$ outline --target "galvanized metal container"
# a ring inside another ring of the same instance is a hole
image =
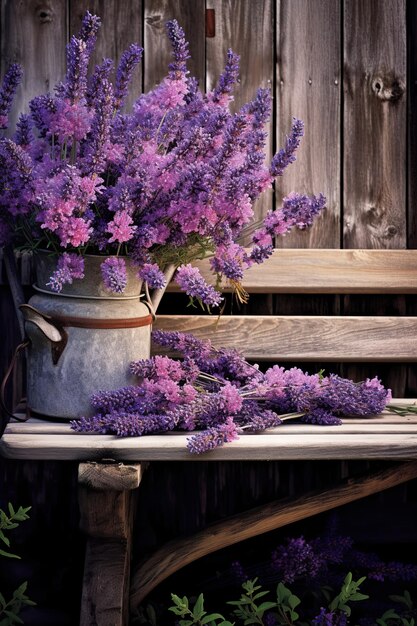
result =
[[[37,255],[37,278],[34,287],[37,292],[21,309],[25,318],[26,331],[30,341],[27,358],[27,400],[29,410],[33,413],[58,419],[69,419],[91,415],[93,411],[90,402],[91,395],[100,390],[111,390],[134,383],[134,378],[129,371],[129,365],[132,360],[149,358],[150,352],[150,340],[152,317],[148,308],[140,299],[141,285],[134,268],[129,266],[128,282],[125,294],[115,295],[106,291],[101,280],[100,267],[103,257],[85,256],[85,278],[65,287],[61,294],[52,293],[47,284],[54,269],[56,259],[46,253]]]

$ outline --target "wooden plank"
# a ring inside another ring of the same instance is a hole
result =
[[[415,293],[417,289],[417,250],[369,250],[295,249],[276,249],[271,257],[264,264],[253,266],[244,273],[243,286],[250,293],[301,293],[310,294],[333,293],[337,294],[350,293],[366,293],[370,294],[383,293]],[[193,263],[209,282],[213,282],[213,276],[210,270],[208,259]],[[167,290],[178,291],[178,287],[173,282]],[[226,291],[228,285],[223,285]]]
[[[66,0],[46,0],[40,4],[37,0],[28,0],[24,2],[17,2],[13,0],[4,0],[1,4],[1,76],[10,63],[17,62],[23,66],[24,72],[22,83],[16,95],[10,116],[9,135],[14,129],[15,123],[20,112],[28,112],[28,101],[35,96],[53,90],[54,85],[65,76],[65,45],[67,38],[67,25]]]
[[[244,103],[254,100],[258,87],[273,89],[273,76],[274,72],[273,61],[274,31],[273,0],[257,0],[255,4],[252,0],[208,0],[207,7],[215,10],[215,36],[206,38],[206,52],[207,56],[206,67],[206,87],[207,91],[214,88],[224,68],[227,56],[227,52],[230,48],[240,56],[240,81],[234,92],[234,102],[231,106],[231,111],[237,111]],[[254,221],[260,220],[273,205],[272,190],[268,190],[254,203]],[[271,120],[267,125],[268,139],[265,148],[268,163],[272,155],[273,132],[272,115]]]
[[[406,74],[406,0],[400,0],[384,3],[374,0],[359,3],[355,0],[346,0],[344,12],[344,152],[344,248],[406,248],[406,100],[405,94]]]
[[[282,146],[290,130],[292,117],[297,117],[305,122],[305,135],[297,154],[297,161],[287,169],[282,180],[277,181],[277,206],[280,206],[282,198],[292,191],[309,194],[323,192],[327,199],[327,209],[311,229],[304,231],[295,230],[284,238],[278,239],[276,245],[280,247],[297,247],[338,248],[340,244],[340,162],[341,44],[341,0],[277,0],[277,145]]]
[[[409,2],[407,6],[407,24],[408,30],[407,37],[408,51],[409,49],[408,60],[408,114],[407,118],[408,124],[408,160],[407,164],[408,196],[407,200],[408,208],[408,237],[407,241],[410,248],[417,248],[417,177],[414,175],[417,170],[417,4],[414,2]]]
[[[69,0],[70,12],[70,34],[76,34],[79,30],[82,18],[87,10],[101,18],[102,24],[97,39],[95,50],[91,60],[91,69],[105,58],[110,58],[114,60],[116,68],[125,49],[132,43],[143,45],[142,10],[142,0],[135,0],[135,2],[111,2],[103,0]],[[142,71],[140,66],[135,69],[125,107],[127,111],[142,92]]]
[[[344,418],[342,424],[338,426],[319,426],[298,422],[294,423],[292,419],[286,420],[284,424],[277,427],[268,429],[267,434],[271,437],[281,437],[296,434],[300,436],[308,435],[315,436],[319,434],[330,434],[342,437],[346,434],[368,435],[391,434],[417,434],[417,415],[413,414],[401,416],[387,412],[379,416],[348,418]],[[131,466],[122,466],[123,471],[121,476],[116,479],[114,475],[120,472],[120,464],[111,465],[92,463],[82,464],[79,475],[79,480],[85,482],[92,479],[94,484],[90,485],[97,489],[108,488],[113,484],[114,488],[132,489],[138,487],[141,477],[141,470],[130,470]],[[33,424],[31,420],[24,425],[16,423],[11,423],[7,426],[6,437],[13,434],[24,436],[31,434],[48,437],[52,435],[60,435],[65,446],[66,437],[81,437],[75,434],[68,424],[61,424],[37,421]],[[185,434],[180,431],[175,431],[159,435],[159,438],[165,437],[181,437]],[[90,443],[95,447],[90,434],[84,435],[90,438]],[[241,436],[253,436],[248,433]],[[409,399],[410,404],[414,401]]]
[[[206,528],[192,536],[171,541],[158,550],[149,558],[139,563],[132,580],[130,601],[132,609],[140,604],[152,589],[176,571],[200,558],[217,550],[313,516],[393,487],[417,477],[417,462],[399,465],[363,478],[348,480],[334,488],[305,494],[298,498],[288,498],[267,504],[221,521]]]
[[[1,455],[7,458],[22,459],[97,461],[104,459],[110,459],[120,462],[162,461],[273,460],[367,460],[375,459],[398,460],[417,459],[417,432],[383,433],[338,434],[340,427],[335,427],[332,432],[323,432],[321,427],[317,427],[317,434],[290,434],[273,438],[269,433],[265,434],[245,435],[224,447],[199,455],[191,455],[185,447],[190,434],[180,433],[173,436],[164,436],[152,435],[139,438],[119,438],[109,435],[51,435],[47,437],[43,434],[5,435],[0,442]]]
[[[188,66],[192,75],[200,81],[200,85],[204,88],[205,63],[205,0],[194,0],[190,2],[186,0],[144,0],[144,90],[147,91],[151,89],[167,75],[168,65],[171,61],[171,49],[169,41],[166,35],[165,25],[168,20],[176,19],[185,32],[185,36],[189,44],[190,53],[191,57],[188,62]]]
[[[401,362],[415,362],[417,353],[417,317],[392,317],[270,316],[223,316],[219,318],[214,316],[168,315],[158,317],[154,325],[155,329],[188,332],[201,339],[210,339],[215,347],[235,348],[241,351],[250,360],[264,360],[280,362],[291,361],[321,361],[325,362],[356,361],[376,362],[380,361]]]

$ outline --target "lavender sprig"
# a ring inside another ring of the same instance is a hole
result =
[[[274,365],[263,374],[234,350],[216,349],[210,343],[183,333],[156,331],[153,340],[160,345],[181,353],[183,357],[182,361],[159,355],[130,364],[131,372],[138,377],[137,385],[113,391],[97,392],[92,399],[95,415],[73,423],[73,428],[82,432],[104,432],[121,436],[138,436],[151,432],[163,432],[175,429],[194,432],[186,444],[191,453],[203,453],[235,440],[241,432],[259,432],[280,425],[292,416],[306,422],[319,425],[337,425],[345,415],[367,416],[383,410],[392,397],[377,378],[357,383],[332,374],[326,377],[316,374],[311,375],[297,368],[286,369]]]
[[[8,122],[8,117],[12,104],[14,96],[23,76],[23,71],[20,65],[16,63],[10,65],[4,76],[2,84],[0,88],[0,129],[4,129],[7,128]]]

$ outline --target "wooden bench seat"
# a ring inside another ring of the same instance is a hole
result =
[[[398,416],[386,411],[378,416],[366,418],[345,418],[340,426],[319,426],[287,422],[262,434],[242,434],[239,439],[225,446],[200,455],[190,455],[185,446],[190,434],[177,432],[160,435],[147,435],[143,437],[118,438],[112,435],[80,434],[71,430],[68,424],[44,421],[32,418],[26,422],[9,424],[6,433],[0,441],[0,452],[3,456],[16,459],[98,461],[105,459],[124,463],[158,461],[185,461],[306,460],[369,460],[373,459],[400,460],[417,459],[417,415]],[[414,404],[415,400],[395,399],[396,404]]]
[[[341,426],[312,426],[289,421],[263,434],[243,434],[238,441],[200,456],[191,455],[185,448],[188,434],[178,433],[121,439],[113,436],[80,434],[71,430],[68,424],[31,419],[24,423],[10,422],[0,443],[0,454],[12,459],[74,460],[79,462],[80,526],[88,536],[80,626],[128,624],[128,596],[134,607],[161,581],[181,566],[215,550],[410,480],[417,477],[417,415],[398,416],[386,411],[382,415],[366,418],[346,418]],[[153,555],[145,555],[130,581],[130,555],[132,539],[132,509],[144,469],[148,462],[176,461],[323,460],[381,460],[393,462],[388,469],[343,483],[328,491],[304,495],[296,500],[272,503],[206,529],[194,536],[164,545]],[[417,361],[417,317],[411,315],[390,315],[345,316],[343,304],[338,304],[332,316],[268,315],[223,315],[220,319],[212,315],[161,315],[155,324],[157,328],[191,332],[201,338],[210,338],[216,347],[238,347],[249,359],[281,363],[326,362],[409,363]],[[248,271],[243,285],[252,294],[305,294],[305,298],[322,294],[348,295],[375,294],[398,296],[417,293],[417,250],[276,250],[269,261]],[[405,405],[414,403],[415,399],[399,398],[394,403]],[[208,277],[208,261],[197,263]],[[27,261],[23,260],[27,277]]]

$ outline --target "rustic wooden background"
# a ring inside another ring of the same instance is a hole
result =
[[[103,24],[97,46],[96,61],[107,55],[116,59],[133,40],[145,46],[144,63],[134,80],[132,96],[152,87],[166,72],[170,51],[163,24],[175,16],[186,31],[192,57],[189,66],[203,89],[210,89],[221,72],[229,46],[241,55],[241,80],[235,95],[235,107],[253,98],[258,86],[270,86],[275,100],[269,130],[268,154],[282,145],[293,115],[304,120],[306,133],[295,164],[286,173],[274,193],[266,194],[255,208],[259,217],[292,189],[302,192],[323,192],[327,198],[327,210],[310,231],[291,234],[276,245],[290,247],[351,248],[414,248],[417,243],[417,176],[417,128],[415,106],[417,98],[417,4],[411,0],[101,0],[1,0],[0,37],[2,74],[10,61],[20,61],[26,73],[13,110],[14,119],[33,95],[50,90],[65,72],[65,42],[78,28],[85,9],[102,16]],[[38,581],[55,569],[48,595],[42,584],[32,583],[38,603],[49,608],[40,624],[75,623],[82,543],[77,531],[76,478],[74,465],[61,463],[1,463],[0,506],[9,498],[17,504],[33,505],[32,522],[21,539],[29,576]],[[165,494],[153,500],[153,514],[138,543],[139,550],[151,548],[163,538],[191,531],[205,522],[248,505],[329,481],[329,468],[325,463],[314,476],[309,465],[260,464],[244,468],[239,465],[171,465],[148,472],[144,494]],[[323,296],[311,299],[258,297],[249,304],[254,312],[299,313],[416,313],[416,301],[402,297],[358,298]],[[369,542],[384,533],[386,541],[394,539],[392,510],[403,512],[400,541],[409,541],[414,508],[412,490],[397,490],[392,507],[382,498],[363,505],[361,518],[372,504],[375,520],[372,532],[357,527],[356,531]],[[0,368],[3,372],[18,338],[10,295],[3,276],[0,292],[1,340]],[[397,396],[417,396],[416,368],[397,364],[379,373]],[[361,378],[367,371],[357,365],[340,366],[343,375]],[[41,566],[45,540],[55,553],[47,565]],[[214,11],[215,22],[206,33],[206,10]],[[163,306],[174,307],[174,296],[168,296]],[[177,491],[185,478],[187,486],[183,494]],[[65,594],[72,590],[71,603]]]

